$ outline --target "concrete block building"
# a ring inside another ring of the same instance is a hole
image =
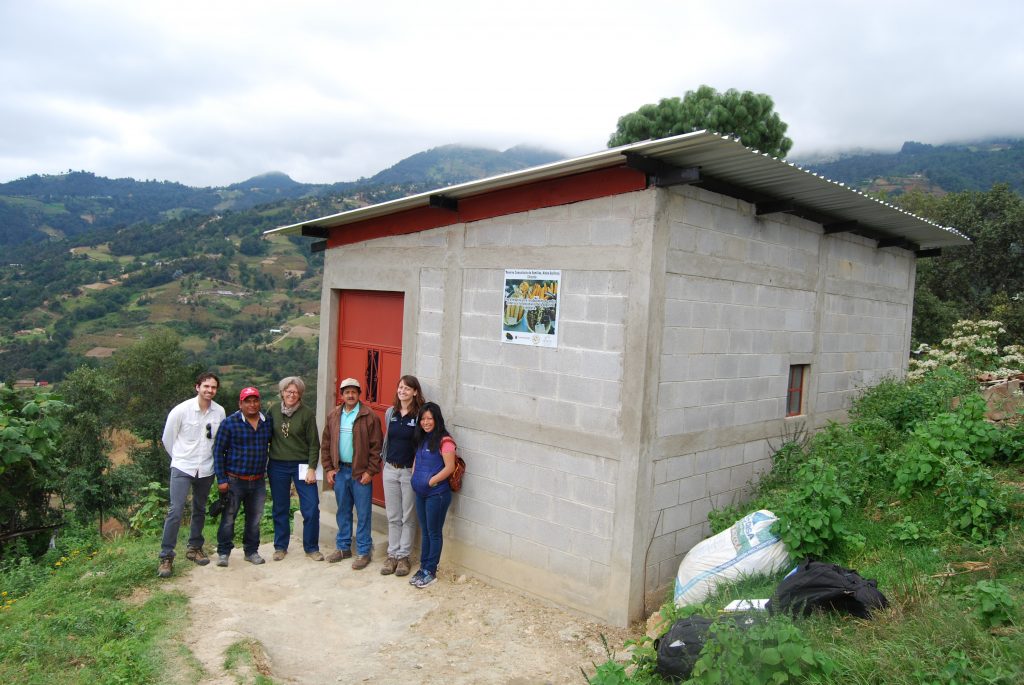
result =
[[[810,430],[831,419],[842,419],[851,397],[862,387],[905,371],[909,345],[916,259],[968,240],[953,228],[939,226],[715,134],[702,132],[640,143],[275,229],[324,239],[313,248],[325,250],[318,388],[330,389],[345,375],[366,380],[365,400],[381,412],[391,401],[399,374],[412,373],[422,380],[428,398],[439,402],[468,465],[463,491],[454,496],[441,563],[622,625],[661,604],[684,553],[709,533],[708,511],[738,501],[770,463],[770,445],[798,424]],[[515,309],[516,296],[532,291],[544,312]],[[321,423],[335,397],[329,390],[317,406]]]

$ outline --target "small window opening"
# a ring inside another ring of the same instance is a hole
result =
[[[804,406],[805,386],[809,365],[794,365],[790,367],[787,395],[786,412],[786,416],[789,417],[800,415],[804,413]]]

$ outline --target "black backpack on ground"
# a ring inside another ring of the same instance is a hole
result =
[[[788,576],[780,583],[766,607],[769,612],[808,616],[814,609],[820,609],[845,612],[861,618],[869,618],[872,610],[888,607],[888,601],[878,589],[876,581],[863,579],[856,571],[844,568],[838,565],[815,561],[805,560]]]

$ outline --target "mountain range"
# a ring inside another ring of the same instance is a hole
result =
[[[228,383],[267,384],[284,371],[315,379],[322,253],[312,254],[304,237],[263,236],[265,230],[441,187],[558,160],[562,154],[523,147],[500,151],[451,145],[418,153],[368,178],[332,184],[302,184],[279,172],[269,172],[223,188],[195,188],[167,181],[104,178],[86,171],[30,176],[0,186],[0,382],[27,379],[56,381],[82,363],[96,363],[155,331],[172,331],[199,364],[218,369]],[[1007,183],[1018,192],[1024,191],[1024,140],[1003,140],[961,145],[929,145],[907,142],[899,152],[840,155],[829,160],[804,160],[802,167],[859,189],[897,195],[914,189],[937,194],[966,190],[986,190],[994,183]]]
[[[156,223],[194,213],[236,212],[279,201],[344,196],[353,196],[356,202],[370,203],[537,165],[561,159],[563,155],[545,150],[521,146],[502,151],[455,145],[448,145],[415,154],[369,178],[331,184],[298,183],[282,172],[269,172],[229,186],[196,188],[169,181],[103,178],[87,171],[74,171],[53,175],[34,175],[0,184],[0,246],[72,237],[92,231],[132,225],[141,221]]]

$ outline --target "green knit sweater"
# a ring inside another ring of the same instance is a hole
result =
[[[269,412],[273,419],[274,431],[270,446],[269,455],[272,460],[306,462],[309,468],[315,469],[319,456],[319,435],[313,410],[305,405],[301,405],[291,417],[284,416],[281,411],[281,404],[277,403],[270,408]]]

